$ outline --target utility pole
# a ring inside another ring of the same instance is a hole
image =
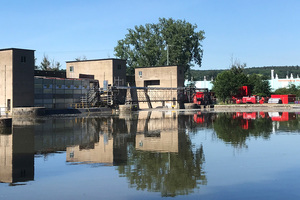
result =
[[[167,66],[169,66],[169,45],[167,43]]]
[[[167,66],[169,66],[169,46],[174,46],[172,45],[167,45],[169,44],[166,45],[167,51]]]

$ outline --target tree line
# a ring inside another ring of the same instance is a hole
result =
[[[229,70],[225,70],[218,74],[213,82],[213,87],[212,89],[219,101],[224,103],[232,100],[232,97],[240,94],[240,88],[243,86],[249,86],[252,95],[258,95],[256,96],[266,97],[270,96],[271,92],[271,87],[267,77],[259,74],[246,74],[245,71],[246,64],[241,64],[238,62],[234,62]]]
[[[290,77],[291,73],[292,73],[295,79],[298,74],[300,77],[300,68],[297,64],[297,66],[271,66],[257,67],[245,68],[244,71],[247,74],[259,74],[268,78],[269,80],[271,77],[271,70],[274,70],[274,75],[277,74],[280,79],[286,78],[286,76]],[[191,70],[191,77],[192,75],[194,81],[198,81],[203,80],[205,76],[207,80],[211,80],[216,78],[218,74],[226,70]]]

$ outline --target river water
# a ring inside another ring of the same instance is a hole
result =
[[[267,113],[262,112],[242,113],[221,113],[174,111],[142,111],[130,114],[118,114],[107,116],[58,117],[30,119],[13,119],[13,129],[0,129],[0,199],[98,199],[158,199],[172,197],[179,199],[257,199],[300,199],[300,193],[300,138],[298,113],[277,112]]]

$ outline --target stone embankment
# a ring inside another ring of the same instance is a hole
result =
[[[300,112],[300,104],[240,104],[236,105],[215,105],[214,107],[214,111],[217,112],[261,112],[259,111],[266,112]]]

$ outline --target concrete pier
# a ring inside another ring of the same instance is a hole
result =
[[[122,112],[127,112],[136,111],[137,109],[137,105],[119,105],[119,111]]]
[[[32,117],[41,116],[45,115],[45,108],[43,107],[21,107],[19,108],[13,108],[12,115],[14,117]]]

